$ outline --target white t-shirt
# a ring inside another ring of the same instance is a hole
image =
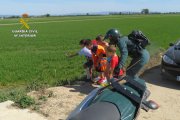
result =
[[[90,57],[91,59],[92,55],[91,50],[89,50],[89,49],[85,47],[81,49],[78,53],[78,54],[82,56],[83,55],[86,57]]]

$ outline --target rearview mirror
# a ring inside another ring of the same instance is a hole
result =
[[[174,43],[169,43],[169,46],[174,46]]]

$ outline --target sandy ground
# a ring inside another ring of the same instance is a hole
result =
[[[78,83],[78,85],[69,86],[63,87],[56,87],[50,88],[45,91],[45,95],[49,92],[53,92],[53,96],[49,98],[48,99],[47,101],[43,102],[44,103],[40,105],[40,111],[45,115],[46,115],[49,120],[62,120],[66,119],[67,115],[71,112],[73,108],[79,104],[89,92],[93,89],[90,84],[86,84]],[[39,98],[39,96],[42,96],[42,93],[36,92],[32,92],[28,94],[35,98]]]
[[[0,103],[0,120],[48,120],[45,117],[41,115],[31,111],[27,109],[19,109],[16,107],[12,105],[15,104],[11,101],[5,101],[7,102]]]
[[[53,96],[49,98],[48,99],[48,100],[41,105],[40,106],[40,111],[45,115],[46,115],[49,120],[62,120],[66,119],[67,115],[85,98],[89,92],[90,92],[95,88],[88,83],[82,82],[78,82],[77,85],[69,86],[60,87],[56,87],[50,88],[46,90],[44,95],[47,95],[47,93],[52,92],[53,92]],[[42,93],[40,92],[34,92],[36,91],[29,93],[29,95],[35,98],[39,98],[39,96],[42,96]]]
[[[180,83],[179,83],[175,81],[164,80],[162,79],[159,66],[156,66],[144,72],[142,76],[147,82],[147,86],[151,92],[150,100],[151,99],[157,102],[160,106],[159,110],[146,112],[142,110],[138,120],[180,120]],[[75,108],[90,91],[94,89],[94,87],[87,83],[78,83],[78,85],[70,86],[58,87],[54,88],[50,88],[46,91],[53,91],[54,95],[54,96],[48,99],[45,103],[40,106],[40,109],[43,113],[47,115],[49,120],[64,120],[73,108]],[[32,96],[36,96],[39,94],[36,92],[31,93]]]

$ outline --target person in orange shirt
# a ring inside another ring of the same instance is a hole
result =
[[[109,45],[111,46],[108,46],[106,50],[107,60],[107,67],[105,73],[105,77],[106,75],[107,80],[111,80],[113,78],[118,78],[123,76],[124,75],[124,71],[126,71],[121,69],[120,70],[119,72],[115,72],[114,69],[117,67],[120,60],[120,58],[121,57],[117,56],[116,51],[116,47],[113,45]]]
[[[106,69],[107,60],[106,59],[106,53],[104,47],[103,47],[99,45],[93,45],[92,41],[91,40],[87,40],[85,44],[86,47],[90,50],[91,50],[92,56],[93,61],[95,70],[100,73],[99,78],[97,81],[98,84],[100,84],[106,81],[106,79],[104,73]]]
[[[105,41],[104,40],[104,36],[103,35],[99,35],[96,37],[97,45],[100,45],[106,49],[107,46],[108,48],[109,44],[109,43]]]

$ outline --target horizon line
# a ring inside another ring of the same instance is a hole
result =
[[[71,13],[57,14],[46,13],[42,14],[32,14],[29,16],[43,16],[48,14],[52,16],[59,16],[74,15],[87,15],[85,14],[94,15],[109,15],[111,13],[122,13],[123,14],[132,13],[136,14],[135,13],[139,14],[137,13],[141,13],[141,11],[103,11],[105,12],[101,11],[103,12],[85,12],[75,13]],[[156,13],[164,14],[167,13],[180,13],[180,11],[170,11],[166,12],[154,11],[150,11],[149,14]],[[5,17],[10,16],[22,16],[20,15],[25,14],[23,13],[19,15],[15,14],[0,14],[1,17],[4,17],[7,16]]]

